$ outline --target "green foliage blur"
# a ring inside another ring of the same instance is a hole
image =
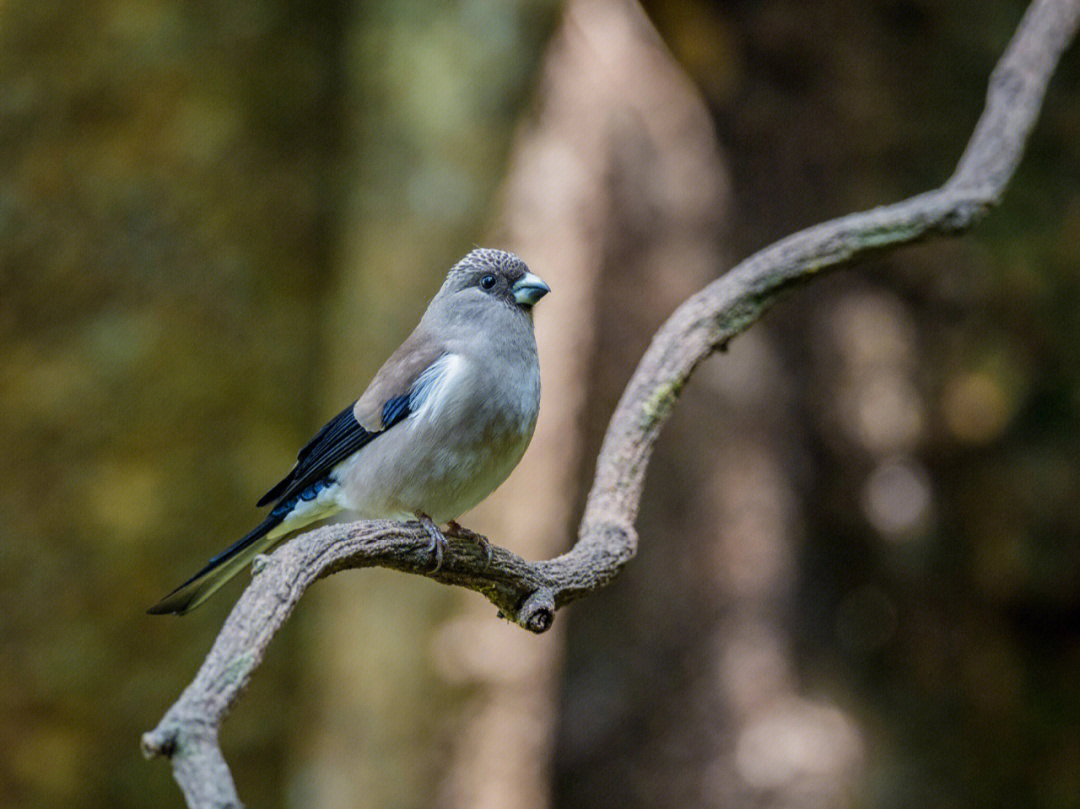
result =
[[[544,33],[544,6],[477,2],[446,4],[439,12],[417,3],[306,3],[290,0],[206,2],[16,0],[0,4],[0,461],[0,806],[175,806],[181,799],[164,764],[144,762],[137,744],[193,675],[238,590],[231,588],[191,621],[151,620],[143,610],[257,520],[254,502],[288,467],[297,449],[318,425],[403,336],[451,262],[474,242]],[[289,751],[303,727],[296,636],[291,626],[275,643],[274,658],[245,702],[244,716],[223,734],[244,798],[252,806],[280,806],[285,799]]]

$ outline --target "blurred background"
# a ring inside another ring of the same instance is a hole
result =
[[[981,109],[987,78],[1027,5],[1016,0],[960,4],[942,0],[458,0],[449,3],[268,0],[3,0],[0,11],[0,806],[11,807],[180,807],[167,764],[143,761],[137,744],[192,677],[241,587],[243,577],[184,620],[146,617],[143,610],[259,519],[253,501],[288,469],[298,447],[355,395],[415,323],[448,267],[476,243],[516,250],[554,289],[536,312],[545,393],[538,433],[519,471],[464,523],[532,559],[570,546],[605,423],[651,333],[680,300],[756,249],[804,225],[927,190],[947,179]],[[699,370],[660,440],[641,510],[641,555],[611,587],[561,613],[552,632],[536,638],[499,620],[481,597],[387,571],[348,572],[321,583],[304,598],[222,731],[240,794],[250,807],[481,807],[1080,807],[1080,61],[1074,48],[1056,75],[1026,157],[1001,207],[969,237],[915,247],[803,288]]]

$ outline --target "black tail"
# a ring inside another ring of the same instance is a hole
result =
[[[248,564],[253,557],[273,544],[282,537],[267,537],[266,535],[282,522],[287,512],[280,514],[272,514],[258,526],[237,542],[211,559],[201,571],[177,588],[148,610],[148,614],[169,614],[182,615],[190,611],[204,601]]]

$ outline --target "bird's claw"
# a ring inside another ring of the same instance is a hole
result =
[[[490,566],[492,559],[492,548],[490,543],[486,537],[469,529],[462,526],[452,519],[448,524],[449,533],[453,536],[471,541],[475,543],[479,546],[485,557],[485,567]]]
[[[436,572],[440,570],[442,565],[445,551],[448,546],[447,540],[437,525],[425,514],[417,514],[418,520],[428,536],[430,541],[426,551],[434,555],[435,565],[432,572]]]

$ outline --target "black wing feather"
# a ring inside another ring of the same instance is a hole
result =
[[[384,427],[384,431],[395,425],[409,414],[411,394],[404,394],[390,399],[384,404],[381,417]]]
[[[380,433],[367,431],[357,422],[353,413],[352,404],[326,424],[308,444],[298,453],[297,462],[289,474],[259,499],[257,506],[264,506],[276,500],[286,499],[302,491],[329,473],[334,466],[371,441]]]
[[[402,394],[387,401],[383,409],[383,431],[368,431],[358,423],[353,413],[355,402],[324,425],[312,440],[299,451],[296,464],[288,475],[261,497],[256,505],[263,506],[275,501],[286,500],[300,493],[324,477],[341,461],[408,416],[410,394]]]

